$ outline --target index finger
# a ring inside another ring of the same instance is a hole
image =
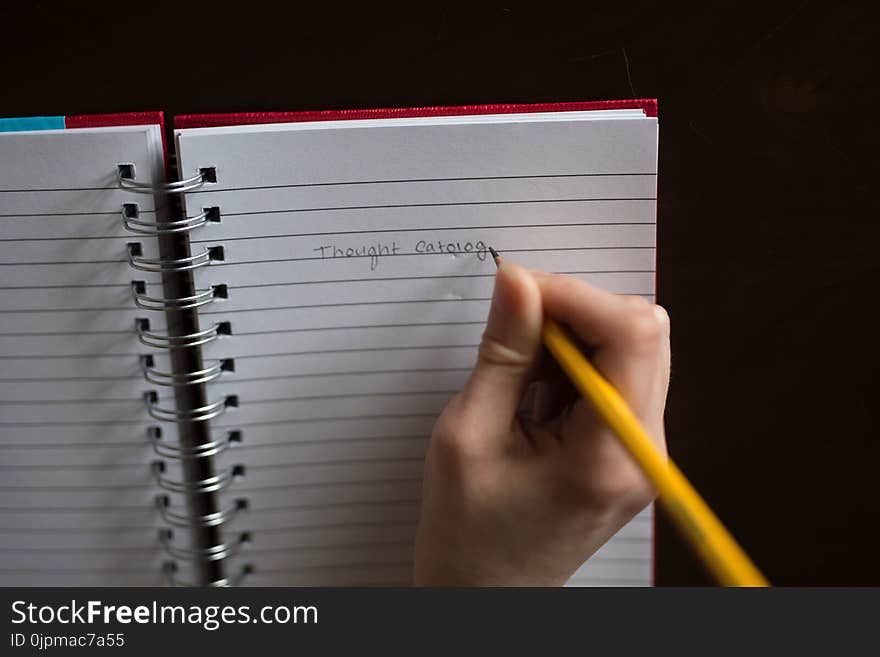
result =
[[[643,319],[656,324],[658,315],[653,304],[640,297],[627,297],[611,293],[569,276],[539,272],[532,272],[541,292],[544,311],[550,317],[570,327],[581,340],[593,347],[609,346],[627,341],[634,331],[641,327],[633,327]]]

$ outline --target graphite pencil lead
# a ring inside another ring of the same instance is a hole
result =
[[[495,249],[490,246],[488,249],[493,258],[494,261],[496,265],[496,267],[499,265],[500,255]]]

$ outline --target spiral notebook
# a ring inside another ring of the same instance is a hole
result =
[[[571,274],[612,291],[654,298],[658,121],[655,100],[606,102],[177,117],[168,149],[161,113],[0,119],[0,585],[405,585],[411,582],[413,539],[419,510],[422,462],[433,420],[468,377],[487,311],[494,275],[490,244],[525,266]],[[571,585],[650,585],[652,578],[652,509],[645,510],[572,577]]]

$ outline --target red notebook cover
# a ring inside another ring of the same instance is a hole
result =
[[[179,129],[273,123],[342,120],[398,118],[516,113],[580,111],[626,109],[642,109],[650,117],[658,116],[657,99],[618,100],[524,104],[498,104],[365,109],[286,112],[255,112],[194,114],[177,116],[174,120],[174,128]]]
[[[69,129],[95,127],[105,127],[135,125],[149,125],[158,124],[164,128],[164,115],[162,111],[147,111],[143,112],[118,113],[110,114],[92,114],[65,116],[65,127]]]

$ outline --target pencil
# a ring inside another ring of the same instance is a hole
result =
[[[589,401],[599,416],[618,438],[658,492],[658,501],[718,583],[724,586],[762,587],[770,584],[676,465],[657,448],[629,406],[617,391],[584,356],[561,326],[551,318],[545,318],[542,330],[542,338],[546,347],[584,398]],[[495,249],[489,248],[495,262],[499,264],[500,257]]]

